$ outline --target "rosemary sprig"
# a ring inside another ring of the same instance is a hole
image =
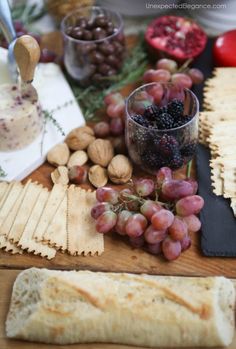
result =
[[[7,175],[7,173],[3,170],[1,166],[0,167],[0,177],[6,177]]]
[[[60,132],[62,136],[65,136],[65,133],[61,126],[58,122],[53,116],[53,114],[54,110],[50,111],[44,110],[42,111],[45,122],[47,123],[47,121],[53,122],[52,123],[58,131],[59,132]]]
[[[19,20],[26,25],[30,24],[39,19],[46,14],[46,10],[44,6],[40,6],[36,3],[30,4],[26,2],[22,4],[16,4],[12,7],[11,11],[13,20]]]
[[[84,116],[87,121],[93,119],[97,110],[103,107],[103,100],[105,96],[111,92],[120,90],[120,89],[133,82],[136,82],[143,74],[146,69],[148,62],[146,51],[144,47],[144,39],[140,37],[138,43],[132,50],[127,57],[121,71],[118,75],[111,77],[103,78],[105,84],[109,82],[110,86],[102,88],[98,87],[92,85],[86,88],[80,87],[74,82],[70,81],[70,83],[76,98],[82,109]]]

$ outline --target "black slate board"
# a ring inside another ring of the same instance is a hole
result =
[[[201,236],[201,248],[203,253],[208,256],[236,257],[236,219],[230,206],[230,201],[221,196],[217,196],[213,193],[211,185],[209,161],[210,157],[210,152],[204,145],[199,145],[198,147],[196,159],[197,163],[197,168],[199,188],[198,193],[205,199],[205,205],[200,214],[200,218],[202,223]]]
[[[210,158],[210,150],[199,144],[196,157],[197,170],[199,187],[199,194],[205,199],[205,205],[200,214],[200,218],[202,223],[201,244],[201,248],[204,255],[211,256],[234,257],[236,256],[236,219],[230,206],[230,201],[220,196],[217,196],[213,193],[211,185],[209,160]],[[213,67],[212,50],[214,39],[209,39],[205,50],[194,63],[194,66],[202,70],[206,79],[211,76]],[[203,84],[194,86],[193,90],[200,102],[200,110],[202,110],[203,94]]]

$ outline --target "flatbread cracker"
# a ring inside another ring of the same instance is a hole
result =
[[[23,253],[22,249],[18,247],[14,244],[7,240],[7,238],[5,236],[1,235],[0,238],[0,249],[4,249],[6,252],[10,252],[12,254],[21,254]]]
[[[22,234],[24,230],[26,224],[29,218],[37,200],[41,190],[42,190],[42,185],[39,185],[35,183],[29,183],[29,185],[27,186],[25,194],[16,216],[13,224],[12,225],[11,229],[7,237],[11,242],[16,243],[19,241]]]
[[[40,242],[37,242],[33,237],[34,232],[37,226],[49,197],[49,193],[47,189],[43,188],[40,193],[36,203],[28,220],[18,244],[22,249],[27,250],[27,252],[32,252],[36,255],[40,255],[49,259],[54,258],[56,254],[56,250],[53,248]]]
[[[47,242],[50,246],[54,246],[58,249],[60,249],[64,252],[67,248],[67,194],[66,192],[64,198],[62,201],[51,223],[47,229],[47,230],[43,236],[43,240]]]
[[[34,233],[34,238],[38,241],[43,241],[43,237],[47,229],[51,223],[56,213],[58,208],[64,197],[67,187],[60,184],[55,184],[51,192],[50,193],[48,200],[44,209],[41,215],[41,217],[37,226]]]
[[[95,222],[90,213],[91,211],[91,207],[96,203],[96,199],[95,192],[88,191],[72,186],[68,190],[68,252],[72,255],[78,255],[82,254],[86,255],[90,253],[93,255],[97,253],[99,256],[104,250],[104,241],[103,234],[96,233]]]
[[[236,216],[236,197],[232,198],[231,199],[231,205],[230,205],[233,211],[235,218]]]
[[[0,208],[0,235],[4,235],[5,234],[2,230],[2,228],[1,226],[15,204],[22,191],[23,191],[23,187],[21,183],[17,182],[12,182],[11,186],[10,184],[2,199],[2,202]]]
[[[0,182],[0,203],[1,201],[1,200],[7,190],[8,186],[8,183],[6,182]]]

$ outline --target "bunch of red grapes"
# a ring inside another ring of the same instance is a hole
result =
[[[104,98],[104,102],[106,106],[106,112],[109,118],[109,122],[103,121],[97,123],[94,128],[95,135],[100,138],[104,138],[110,136],[119,136],[123,134],[124,132],[124,121],[125,105],[125,101],[122,95],[118,92],[114,92],[109,94]]]
[[[104,234],[114,231],[119,234],[128,237],[130,244],[136,248],[144,248],[149,252],[155,255],[163,254],[167,260],[173,260],[179,257],[181,253],[189,248],[191,244],[190,232],[197,232],[201,226],[201,222],[197,216],[204,204],[203,198],[197,195],[198,184],[195,180],[188,178],[184,180],[173,179],[171,169],[167,167],[163,167],[157,173],[155,182],[151,179],[146,178],[138,179],[131,183],[131,187],[120,191],[107,187],[102,187],[97,189],[96,194],[97,202],[91,211],[91,215],[96,221],[96,230],[100,233]]]
[[[171,59],[164,58],[156,61],[156,69],[150,69],[145,72],[143,76],[143,81],[146,83],[156,82],[165,83],[170,82],[177,85],[181,87],[190,89],[193,84],[198,84],[202,83],[204,79],[204,75],[199,69],[195,68],[188,68],[188,62],[185,62],[179,69],[177,62]]]

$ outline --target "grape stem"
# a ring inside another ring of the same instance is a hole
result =
[[[192,160],[188,162],[186,172],[186,177],[189,178],[190,178],[192,165]]]
[[[186,72],[186,71],[188,68],[190,64],[193,60],[192,58],[191,58],[187,60],[183,63],[182,67],[181,65],[177,72],[180,73]]]

